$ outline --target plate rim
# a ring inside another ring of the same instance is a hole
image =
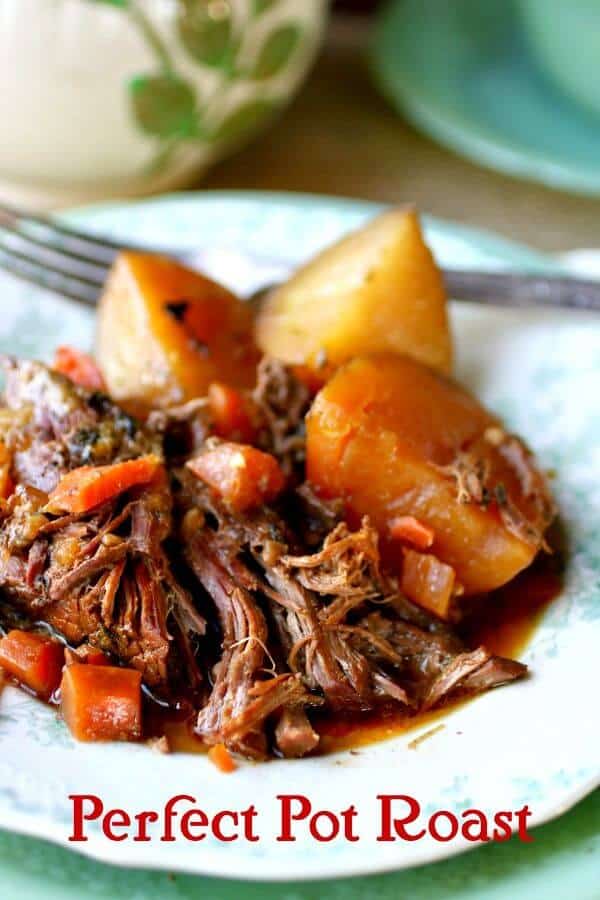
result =
[[[286,875],[251,869],[242,874],[226,869],[221,861],[203,863],[200,867],[184,862],[161,861],[158,855],[153,859],[141,862],[130,849],[131,856],[117,859],[110,855],[110,850],[127,848],[129,844],[108,846],[94,835],[84,844],[68,843],[49,820],[50,830],[43,832],[32,823],[39,822],[39,817],[25,815],[19,817],[17,826],[0,826],[11,833],[44,841],[72,852],[81,857],[126,870],[168,871],[201,877],[225,878],[241,884],[248,882],[256,883],[283,884],[294,882],[310,883],[345,878],[367,877],[425,867],[476,851],[485,845],[472,843],[455,848],[449,843],[438,849],[434,858],[426,858],[427,851],[418,859],[405,864],[401,862],[365,863],[363,854],[355,854],[364,861],[331,868],[325,872],[309,873],[305,867],[296,869],[291,865],[287,866]],[[552,813],[534,815],[527,829],[536,829],[561,817],[600,787],[600,774],[592,777],[576,791],[569,793]],[[512,839],[516,830],[512,829]]]
[[[192,203],[201,203],[204,199],[234,204],[242,202],[253,205],[265,201],[270,204],[278,204],[285,208],[296,208],[300,207],[355,211],[373,215],[390,208],[415,208],[413,203],[389,203],[370,200],[361,197],[328,195],[314,192],[248,189],[200,189],[178,191],[141,198],[118,198],[56,209],[52,216],[69,224],[82,222],[90,215],[109,213],[116,207],[125,208],[168,206]],[[542,250],[499,233],[490,228],[474,226],[418,210],[425,227],[459,235],[467,242],[472,242],[497,255],[515,255],[510,264],[539,266],[545,269],[563,269],[559,254]]]

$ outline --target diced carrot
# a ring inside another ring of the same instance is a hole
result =
[[[85,662],[89,665],[102,666],[106,666],[111,665],[109,658],[102,651],[94,649],[90,649],[86,655]]]
[[[66,666],[73,665],[89,664],[96,665],[112,665],[112,663],[107,655],[100,650],[93,647],[89,645],[81,645],[75,650],[68,648],[65,649],[65,662]]]
[[[107,665],[73,664],[64,670],[61,686],[61,713],[72,734],[77,740],[86,741],[117,740],[135,740],[140,738],[142,729],[141,673],[133,669]]]
[[[77,384],[92,391],[98,390],[105,391],[105,383],[101,372],[96,362],[90,355],[71,347],[62,345],[58,347],[55,353],[53,368]]]
[[[431,554],[425,554],[408,549],[404,549],[400,587],[407,597],[416,603],[444,620],[448,621],[452,618],[453,608],[453,599],[460,591],[456,583],[454,569]]]
[[[0,441],[0,499],[6,499],[14,492],[14,483],[11,474],[11,465],[12,461],[10,452],[4,443]]]
[[[0,666],[21,683],[28,687],[43,699],[49,699],[59,686],[64,662],[64,649],[62,644],[47,635],[14,629],[0,640]]]
[[[209,385],[208,392],[209,405],[213,420],[215,433],[220,437],[231,440],[236,440],[246,443],[252,443],[256,436],[256,429],[252,420],[250,405],[242,393],[236,389],[220,382],[214,382]]]
[[[231,507],[240,512],[273,500],[281,491],[285,484],[285,477],[276,459],[271,455],[248,445],[231,442],[225,442],[208,450],[186,463],[191,471],[216,491]]]
[[[151,482],[161,470],[162,464],[159,458],[150,454],[139,458],[104,466],[82,466],[63,475],[55,489],[50,493],[47,509],[51,512],[83,513],[135,486]]]
[[[419,550],[427,550],[433,543],[435,536],[434,531],[412,515],[395,517],[389,524],[389,534],[391,539],[411,544]]]
[[[237,769],[237,765],[226,747],[222,742],[211,747],[208,752],[208,757],[213,764],[223,773],[231,773]]]

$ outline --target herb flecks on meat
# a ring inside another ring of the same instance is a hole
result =
[[[104,394],[89,391],[77,386],[66,377],[37,362],[4,357],[2,363],[6,377],[5,399],[7,409],[0,411],[0,438],[13,455],[15,473],[19,482],[49,493],[56,485],[62,473],[82,465],[101,465],[152,453],[160,454],[160,444],[154,434],[144,429]]]
[[[142,424],[125,413],[105,394],[86,390],[41,364],[5,358],[6,404],[0,411],[3,483],[8,486],[0,500],[0,582],[4,622],[45,623],[67,642],[66,662],[87,664],[100,650],[110,662],[137,669],[153,694],[174,704],[183,693],[193,712],[193,729],[206,745],[261,760],[275,754],[299,758],[319,747],[318,718],[396,707],[411,715],[461,694],[478,692],[524,675],[525,666],[464,645],[452,628],[401,596],[397,581],[380,558],[380,537],[367,515],[347,525],[342,501],[322,498],[304,478],[305,418],[310,400],[308,389],[281,363],[263,359],[249,407],[252,411],[251,444],[215,437],[208,398],[197,398],[180,407],[153,411]],[[499,482],[490,489],[475,461],[465,459],[463,470],[450,473],[468,503],[496,502],[500,513],[520,528]],[[527,451],[502,439],[494,445],[514,471],[530,472],[518,455]],[[232,462],[257,482],[248,486],[232,476]],[[524,492],[537,504],[536,483]],[[276,490],[266,476],[277,472]]]
[[[75,646],[86,642],[141,670],[148,685],[168,685],[172,670],[181,666],[181,656],[172,651],[176,643],[188,645],[192,633],[203,634],[205,624],[185,589],[176,582],[164,545],[172,526],[172,498],[166,477],[147,485],[134,487],[83,513],[53,514],[48,511],[48,497],[62,477],[84,465],[104,465],[153,455],[160,458],[162,451],[157,435],[138,424],[103,395],[86,391],[39,363],[5,360],[7,408],[0,415],[0,437],[13,456],[17,488],[5,505],[0,540],[0,584],[6,596],[33,618],[47,622]],[[199,682],[200,672],[192,651],[186,654],[187,677]]]

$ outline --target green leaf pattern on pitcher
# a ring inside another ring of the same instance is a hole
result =
[[[193,87],[186,81],[170,74],[139,75],[130,82],[131,101],[134,114],[139,127],[145,132],[160,138],[171,138],[175,137],[184,139],[197,136],[197,122],[196,99]]]
[[[292,65],[307,30],[306,23],[294,20],[285,12],[283,0],[246,0],[248,14],[242,27],[239,20],[239,10],[233,0],[177,0],[173,34],[163,34],[164,28],[150,14],[144,0],[90,0],[122,11],[139,33],[155,61],[155,66],[132,77],[127,85],[130,111],[137,128],[157,141],[156,154],[150,169],[155,171],[164,165],[176,147],[187,142],[201,142],[207,144],[238,142],[276,112],[281,104],[276,85],[270,85]],[[211,72],[210,90],[200,92],[189,66]],[[248,91],[239,90],[239,99],[233,108],[223,103],[233,84],[250,86]],[[181,62],[175,62],[174,39],[186,54]]]
[[[301,31],[297,25],[290,24],[279,27],[270,34],[261,48],[252,73],[252,77],[262,80],[274,77],[286,66],[301,40]]]
[[[207,66],[221,68],[228,68],[234,60],[238,44],[234,31],[231,10],[227,2],[198,2],[198,0],[179,0],[178,31],[181,40],[192,59]]]

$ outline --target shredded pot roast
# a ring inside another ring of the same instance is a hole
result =
[[[345,522],[343,501],[322,499],[305,479],[305,416],[310,403],[309,391],[283,365],[268,359],[261,362],[256,387],[247,397],[254,438],[241,445],[216,436],[206,402],[152,412],[143,423],[132,418],[105,394],[87,390],[40,363],[5,359],[5,405],[0,411],[0,442],[11,485],[0,505],[0,579],[3,629],[15,628],[65,645],[67,666],[133,670],[156,702],[176,706],[183,697],[193,711],[192,729],[208,745],[224,745],[228,750],[256,759],[302,756],[319,748],[316,720],[325,714],[346,715],[393,705],[413,715],[462,694],[479,692],[523,676],[526,666],[464,645],[451,625],[407,599],[391,566],[382,564],[378,535],[366,515],[352,527]],[[76,669],[68,683],[70,716],[77,703]],[[252,475],[251,485],[234,480],[240,468]],[[140,731],[125,728],[120,736],[137,737]]]

